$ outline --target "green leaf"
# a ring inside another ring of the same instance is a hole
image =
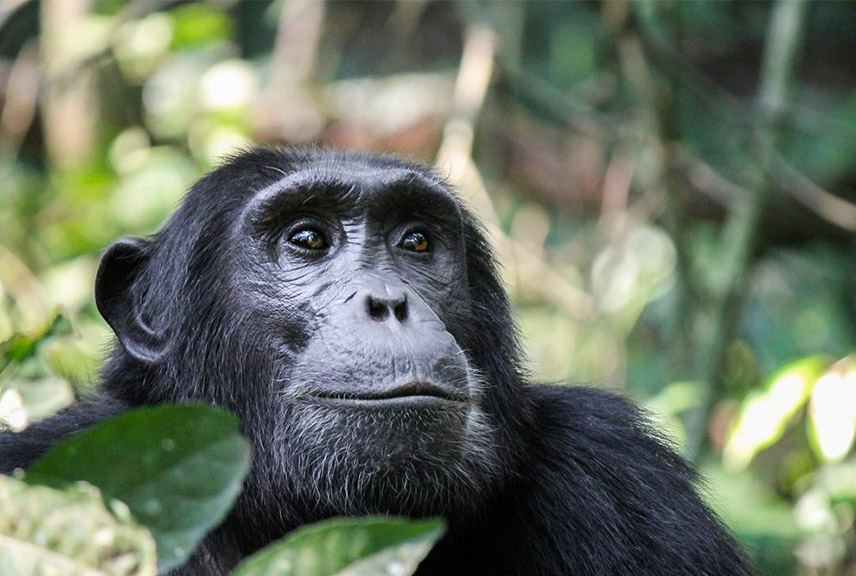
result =
[[[296,530],[289,536],[269,546],[239,564],[231,576],[362,576],[388,574],[404,576],[412,574],[445,530],[443,521],[438,519],[413,521],[402,518],[383,517],[333,519]]]
[[[172,47],[178,49],[198,49],[219,41],[227,40],[233,34],[233,23],[225,12],[216,8],[200,4],[191,4],[176,8],[170,12],[173,20],[173,34]]]
[[[53,337],[71,334],[71,325],[67,318],[55,310],[50,318],[43,324],[30,332],[14,334],[10,339],[0,343],[0,369],[14,362],[20,362],[34,355],[42,343]]]
[[[106,496],[126,503],[136,520],[151,530],[157,544],[160,574],[180,565],[192,554],[201,539],[226,516],[239,491],[250,464],[250,445],[240,436],[236,418],[227,412],[204,405],[189,404],[161,406],[136,410],[105,421],[59,444],[29,469],[27,481],[51,483],[84,480],[100,488]]]
[[[154,576],[156,569],[155,544],[150,534],[132,521],[127,509],[117,502],[112,513],[107,509],[98,490],[89,484],[79,483],[66,490],[58,490],[43,486],[31,486],[17,479],[0,475],[0,574],[20,576],[44,576],[60,574],[70,576]]]
[[[856,440],[856,355],[852,355],[838,362],[817,379],[811,392],[809,415],[807,423],[810,445],[814,453],[824,461],[833,462],[841,461],[851,452]]]
[[[723,462],[730,471],[739,471],[745,468],[758,452],[770,446],[779,440],[798,412],[805,404],[816,381],[829,364],[828,358],[821,356],[811,356],[791,363],[771,376],[763,391],[757,391],[747,396],[742,404],[739,415],[723,450]]]

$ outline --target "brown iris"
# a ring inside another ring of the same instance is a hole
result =
[[[305,228],[299,230],[292,234],[289,238],[290,243],[299,247],[311,250],[322,250],[328,247],[327,241],[319,231],[311,228]]]
[[[421,253],[428,252],[430,248],[430,244],[426,235],[418,231],[414,231],[407,234],[401,241],[400,245],[403,249],[414,252]]]

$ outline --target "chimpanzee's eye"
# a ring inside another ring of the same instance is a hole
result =
[[[298,230],[291,234],[288,240],[291,244],[304,249],[311,250],[325,250],[330,246],[323,234],[317,229],[307,227]]]
[[[424,253],[430,251],[431,245],[429,239],[424,233],[417,231],[411,231],[404,236],[399,244],[402,249],[418,253]]]

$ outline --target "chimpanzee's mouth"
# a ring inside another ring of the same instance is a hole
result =
[[[403,384],[376,391],[324,390],[313,390],[307,393],[312,397],[324,400],[365,403],[370,402],[411,401],[425,400],[429,401],[433,399],[452,402],[463,403],[469,401],[469,397],[459,392],[449,390],[427,381],[409,381]]]

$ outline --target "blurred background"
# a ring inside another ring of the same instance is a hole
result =
[[[93,388],[111,333],[95,311],[92,286],[100,252],[120,234],[150,235],[175,208],[186,188],[224,155],[254,143],[328,146],[399,153],[436,166],[489,227],[512,298],[532,372],[538,380],[619,389],[649,408],[654,420],[706,476],[710,501],[746,546],[763,575],[856,575],[856,454],[856,33],[856,2],[678,2],[210,1],[0,0],[0,425],[17,430],[58,410]]]

